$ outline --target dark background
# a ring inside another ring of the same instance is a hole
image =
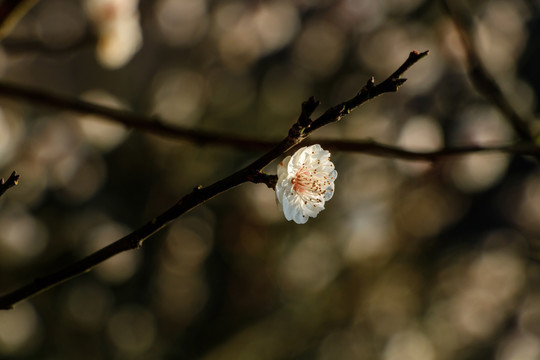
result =
[[[535,159],[492,153],[440,159],[433,162],[413,162],[331,150],[338,175],[335,195],[318,217],[303,225],[287,222],[277,208],[273,191],[262,185],[244,184],[202,205],[145,242],[142,249],[117,256],[92,271],[0,313],[0,357],[8,359],[378,359],[394,360],[477,359],[540,359],[540,268],[537,247],[540,236],[540,173]],[[269,140],[283,138],[299,114],[300,104],[312,95],[323,102],[319,111],[352,97],[372,75],[380,82],[404,61],[411,49],[431,53],[406,73],[407,83],[395,94],[386,94],[371,101],[340,121],[316,132],[312,138],[370,139],[414,150],[432,150],[450,146],[504,144],[518,141],[509,123],[494,105],[476,92],[467,76],[464,52],[452,20],[436,0],[262,1],[142,0],[139,4],[142,47],[124,66],[109,70],[95,52],[98,30],[88,21],[83,2],[66,0],[42,0],[26,14],[0,47],[0,75],[6,81],[149,115],[157,114],[171,124]],[[6,177],[15,169],[21,176],[20,182],[0,199],[0,291],[7,291],[72,262],[128,233],[163,211],[198,184],[209,185],[255,159],[262,152],[212,145],[201,146],[126,129],[108,121],[19,101],[0,99],[0,175]],[[474,21],[470,36],[485,65],[519,113],[530,119],[538,112],[539,70],[537,1],[518,0],[454,2]],[[114,46],[128,45],[131,32]],[[266,170],[275,174],[275,163]]]

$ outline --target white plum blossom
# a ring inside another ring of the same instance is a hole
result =
[[[278,202],[284,213],[287,220],[292,220],[297,223],[302,224],[306,223],[309,217],[316,217],[320,211],[324,209],[325,202],[331,199],[334,193],[334,182],[337,176],[337,172],[334,167],[334,165],[330,160],[330,155],[329,151],[323,149],[319,144],[301,148],[291,156],[287,156],[277,167],[277,174],[278,178],[276,186],[276,194]]]

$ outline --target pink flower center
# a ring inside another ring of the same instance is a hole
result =
[[[311,188],[313,188],[313,178],[310,172],[304,167],[303,167],[297,172],[296,176],[290,181],[293,183],[293,190],[299,193],[302,193]]]

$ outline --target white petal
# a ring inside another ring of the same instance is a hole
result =
[[[282,200],[283,194],[290,191],[292,187],[292,185],[289,180],[286,177],[285,179],[279,180],[278,181],[276,185],[276,197],[281,204]]]
[[[287,177],[288,173],[287,172],[289,161],[290,163],[291,156],[288,156],[282,160],[278,165],[277,170],[277,175],[280,180],[286,177]]]
[[[334,181],[337,177],[337,173],[330,159],[330,153],[322,148],[317,144],[306,147],[300,148],[291,156],[286,157],[277,167],[278,179],[276,186],[276,196],[283,210],[285,216],[287,220],[292,220],[299,224],[306,223],[309,217],[316,217],[320,211],[324,210],[324,205],[326,201],[332,198],[334,191]],[[296,183],[295,179],[301,181]],[[299,188],[295,185],[300,184]]]
[[[324,194],[324,200],[326,201],[330,200],[333,196],[334,192],[334,184],[332,183],[330,187],[326,189],[326,190]]]
[[[309,153],[313,153],[317,154],[321,152],[322,151],[326,151],[322,149],[322,148],[319,144],[315,144],[307,147],[305,147],[305,151]]]
[[[321,201],[323,202],[317,202],[308,204],[308,205],[311,209],[317,213],[325,209],[324,205],[325,201]]]
[[[297,212],[294,217],[293,220],[298,224],[302,224],[306,223],[309,218],[306,214],[305,216],[302,212]]]
[[[309,204],[304,204],[304,206],[302,206],[302,213],[307,216],[314,217],[318,216],[316,215],[323,209],[314,208],[312,203],[307,203]]]
[[[292,220],[295,213],[296,211],[297,213],[297,208],[294,204],[290,203],[286,197],[287,196],[283,196],[282,202],[284,215],[287,220]]]
[[[298,153],[297,151],[291,158],[291,159],[288,164],[288,174],[292,176],[294,176],[301,167],[305,159],[305,155],[302,153]]]

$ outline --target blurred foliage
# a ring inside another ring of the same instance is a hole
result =
[[[394,360],[475,359],[524,360],[540,358],[540,174],[536,160],[499,154],[471,155],[424,164],[336,151],[333,156],[339,174],[335,196],[319,216],[302,226],[286,221],[275,205],[274,193],[263,185],[246,184],[204,204],[146,242],[142,249],[117,256],[93,271],[19,304],[13,311],[0,312],[0,359],[377,359]],[[515,139],[511,129],[496,108],[473,90],[464,70],[464,54],[452,21],[437,2],[425,0],[300,0],[278,1],[143,0],[129,12],[140,22],[117,31],[111,70],[95,42],[106,33],[95,20],[89,21],[87,3],[67,0],[40,1],[21,21],[0,47],[1,79],[148,115],[157,114],[175,124],[267,139],[282,139],[298,115],[301,102],[313,95],[328,107],[353,96],[372,74],[379,81],[398,68],[411,50],[430,50],[430,56],[410,70],[401,91],[374,99],[341,121],[319,131],[313,136],[355,139],[371,138],[410,149],[434,149],[455,145],[505,143]],[[4,292],[73,261],[121,237],[165,209],[198,184],[210,184],[254,159],[258,153],[210,146],[202,147],[133,131],[101,119],[0,99],[0,175],[7,177],[15,169],[22,179],[0,201],[0,289]],[[537,0],[483,0],[464,3],[475,22],[472,38],[484,62],[519,112],[537,113],[540,92]]]

